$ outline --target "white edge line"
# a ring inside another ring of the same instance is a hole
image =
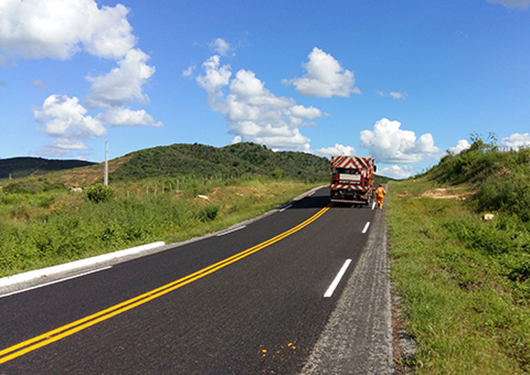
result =
[[[166,245],[163,241],[152,243],[124,250],[113,252],[90,258],[83,259],[60,265],[32,271],[5,277],[0,279],[0,287],[11,285],[15,284],[66,271],[69,271],[92,265],[106,261],[121,258],[147,250]]]
[[[61,279],[38,285],[24,289],[12,292],[6,294],[0,295],[0,298],[6,297],[39,288],[58,283],[68,280],[80,277],[87,275],[105,270],[112,268],[112,266],[108,266],[99,269],[90,271],[80,274]]]
[[[351,262],[351,259],[347,259],[333,281],[324,295],[324,298],[328,298],[332,296],[334,291],[338,285],[341,279],[346,271],[348,267]]]
[[[362,232],[362,234],[365,234],[367,232],[370,225],[370,222],[367,222]]]
[[[241,226],[234,228],[230,230],[225,231],[218,234],[215,236],[223,236],[234,232],[242,229],[246,228],[246,225],[242,225],[244,226]]]
[[[279,212],[283,212],[293,206],[292,205],[292,204],[289,205],[281,209]]]

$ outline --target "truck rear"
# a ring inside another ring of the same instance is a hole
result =
[[[374,158],[357,156],[332,156],[331,160],[330,183],[330,201],[337,202],[355,204],[369,204],[373,199],[373,191],[372,187],[374,175],[376,168]]]

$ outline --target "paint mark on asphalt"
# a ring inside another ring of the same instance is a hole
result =
[[[362,234],[365,234],[367,232],[370,225],[370,222],[367,222],[363,229]]]
[[[242,229],[246,228],[246,225],[242,225],[244,226],[241,226],[234,228],[230,230],[225,231],[218,234],[217,233],[218,238],[219,236],[223,236],[237,231]]]
[[[324,298],[328,298],[332,296],[335,290],[347,269],[352,260],[351,259],[347,259],[338,273],[330,286],[324,295]]]
[[[16,358],[74,334],[87,328],[137,307],[182,287],[194,281],[204,277],[259,251],[285,238],[309,225],[327,212],[330,208],[331,203],[306,220],[298,225],[272,238],[223,260],[165,285],[96,313],[30,339],[0,351],[0,365]]]
[[[279,212],[283,212],[293,206],[292,205],[292,204],[289,205],[281,209]]]

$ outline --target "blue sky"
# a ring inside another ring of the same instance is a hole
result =
[[[109,1],[79,0],[0,0],[0,158],[23,156],[103,161],[105,144],[108,140],[110,159],[141,149],[176,143],[199,143],[219,147],[240,141],[250,141],[267,145],[270,149],[304,151],[323,156],[349,154],[374,156],[382,174],[403,179],[435,164],[447,151],[458,152],[468,146],[471,133],[495,133],[500,145],[513,147],[530,146],[530,0],[387,0],[299,1],[279,0]]]

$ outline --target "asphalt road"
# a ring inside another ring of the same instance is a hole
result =
[[[382,212],[365,207],[329,206],[328,189],[321,189],[315,194],[292,204],[288,209],[268,216],[231,233],[212,237],[120,264],[80,277],[0,298],[0,374],[214,374],[389,373],[391,364],[388,342],[391,338],[386,307],[385,251],[381,252],[383,232]],[[330,298],[324,296],[348,259],[352,260]],[[348,332],[340,328],[344,321]]]

